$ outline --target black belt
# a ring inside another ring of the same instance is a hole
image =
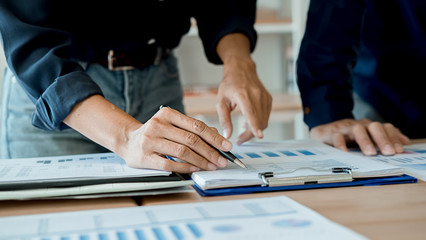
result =
[[[110,71],[131,70],[135,68],[142,69],[151,65],[158,65],[161,59],[163,59],[169,55],[170,51],[169,49],[164,49],[159,47],[146,50],[142,51],[122,51],[110,50],[106,56],[93,60],[92,63],[96,63],[108,68]]]

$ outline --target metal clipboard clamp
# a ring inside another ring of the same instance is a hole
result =
[[[263,182],[262,187],[286,186],[295,185],[316,184],[325,183],[348,182],[353,181],[352,170],[351,168],[342,167],[338,167],[330,169],[323,170],[319,170],[309,167],[303,167],[290,171],[273,173],[275,172],[266,172],[258,173],[259,178],[261,178]],[[281,175],[292,173],[301,169],[310,169],[320,173],[318,175],[298,176],[288,176],[278,177]]]

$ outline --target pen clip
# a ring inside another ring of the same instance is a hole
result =
[[[336,167],[331,169],[333,173],[348,173],[352,175],[352,169],[347,167]]]

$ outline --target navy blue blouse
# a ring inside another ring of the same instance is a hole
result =
[[[154,38],[156,46],[172,49],[178,46],[182,36],[189,31],[191,16],[196,19],[206,56],[210,62],[217,64],[222,63],[216,52],[216,46],[219,40],[228,33],[239,32],[244,34],[250,39],[252,51],[255,46],[257,36],[254,28],[256,1],[234,0],[207,1],[187,0],[154,0],[135,1],[127,0],[116,1],[82,0],[65,1],[45,0],[1,0],[0,5],[0,31],[8,65],[30,98],[36,104],[36,110],[33,116],[33,125],[46,130],[62,129],[67,127],[62,122],[75,104],[92,95],[102,94],[101,90],[84,71],[81,62],[90,62],[94,59],[107,56],[108,50],[137,51],[150,47]]]

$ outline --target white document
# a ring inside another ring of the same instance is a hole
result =
[[[107,192],[110,196],[117,195],[133,195],[137,192],[141,195],[152,193],[157,194],[180,191],[183,191],[182,187],[193,185],[192,181],[185,181],[167,171],[131,168],[126,165],[125,161],[113,153],[101,153],[99,154],[91,154],[36,158],[4,159],[0,159],[0,200],[48,198],[57,197],[68,197],[75,196],[90,198],[94,197],[96,193],[103,197]],[[139,193],[144,190],[146,193]],[[157,190],[162,188],[164,191]]]
[[[21,216],[0,218],[1,233],[0,238],[5,240],[14,239],[82,239],[86,240],[101,239],[151,240],[186,239],[212,240],[225,239],[264,240],[281,239],[340,239],[350,240],[366,238],[350,230],[327,219],[308,208],[284,196],[277,197],[194,203],[109,209]]]
[[[312,176],[327,172],[333,168],[348,168],[352,169],[353,178],[359,178],[389,176],[403,175],[403,168],[380,162],[374,161],[362,156],[357,156],[337,149],[319,142],[309,139],[302,140],[292,140],[273,142],[247,143],[233,148],[232,153],[247,165],[248,169],[241,168],[236,165],[231,163],[225,168],[214,171],[202,171],[193,173],[192,178],[198,186],[204,189],[209,189],[242,186],[262,185],[264,181],[259,177],[259,173],[266,172],[272,172],[280,177],[301,177]]]
[[[75,179],[81,178],[85,179],[96,178],[113,178],[132,177],[155,176],[165,176],[170,175],[170,172],[156,170],[131,168],[126,165],[125,161],[113,153],[100,153],[96,154],[72,155],[52,157],[28,158],[4,159],[0,159],[0,177],[1,183],[9,182],[41,180],[64,179],[72,178]]]
[[[403,153],[390,156],[383,155],[369,156],[367,157],[376,161],[385,163],[393,165],[399,167],[404,168],[406,174],[420,179],[426,182],[426,143],[420,144],[414,144],[403,147],[405,151]],[[364,155],[359,151],[355,151],[350,152],[359,155]]]

